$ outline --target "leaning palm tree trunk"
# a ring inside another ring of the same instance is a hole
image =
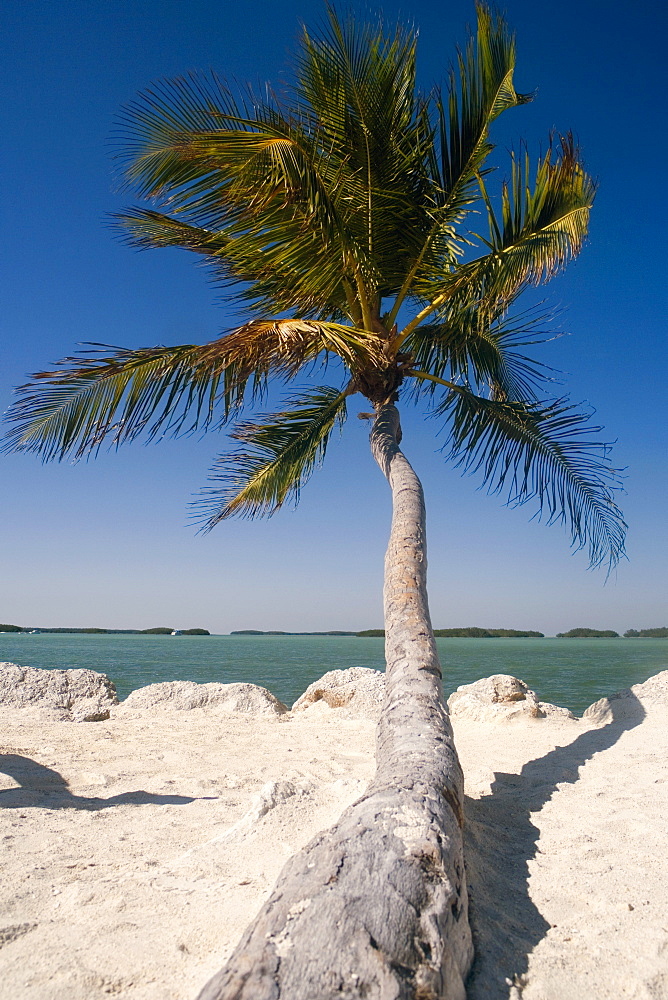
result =
[[[199,1000],[351,1000],[464,1000],[464,981],[472,956],[461,833],[463,780],[442,695],[440,669],[431,627],[426,594],[425,517],[421,483],[398,447],[400,428],[398,410],[392,405],[379,406],[371,435],[372,453],[392,486],[394,512],[386,562],[385,604],[387,691],[378,731],[376,775],[364,796],[344,812],[335,827],[319,835],[285,865],[273,893],[243,937],[228,964],[201,992]]]

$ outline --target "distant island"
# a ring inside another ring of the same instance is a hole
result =
[[[507,629],[489,629],[474,627],[464,627],[466,628],[434,629],[434,637],[439,638],[494,638],[498,637],[519,638],[545,638],[544,634],[538,631]],[[620,634],[612,630],[601,630],[581,627],[557,634],[556,638],[618,638]],[[668,627],[660,627],[640,630],[630,629],[624,633],[624,638],[668,638]],[[383,629],[368,629],[354,634],[361,637],[384,637],[385,633]]]
[[[627,630],[624,634],[624,638],[668,638],[668,627],[659,627],[657,628],[643,629],[639,630],[631,629]]]
[[[531,631],[508,629],[489,629],[474,627],[463,627],[465,628],[435,629],[433,634],[437,638],[494,638],[498,637],[521,638],[545,638],[544,634],[537,631]],[[384,629],[372,629],[355,633],[361,637],[384,637],[385,633]]]
[[[500,637],[527,637],[544,638],[544,634],[536,631],[525,631],[509,629],[486,629],[469,627],[467,628],[434,630],[434,636],[438,638],[445,637],[462,637],[477,638]],[[370,629],[357,632],[349,631],[305,632],[268,631],[251,630],[235,630],[229,635],[240,636],[341,636],[364,637],[384,637],[385,633],[384,629]]]
[[[230,632],[230,635],[239,636],[356,636],[360,634],[352,631],[337,631],[315,632],[290,632],[274,630],[268,631],[252,630],[239,630]]]
[[[207,636],[211,635],[209,630],[197,628],[179,630],[167,626],[144,629],[64,628],[27,627],[10,624],[0,624],[0,633],[21,633],[119,635],[166,635]],[[543,632],[529,630],[501,629],[471,627],[434,629],[435,638],[546,638]],[[359,631],[348,631],[336,630],[313,632],[294,632],[274,630],[265,631],[252,629],[231,631],[230,636],[333,636],[356,637],[385,637],[385,629],[370,629]],[[577,627],[561,633],[557,633],[556,638],[620,638],[619,633],[612,630],[600,630],[583,627]],[[636,630],[632,628],[623,633],[624,638],[668,638],[668,626]]]
[[[619,638],[619,633],[612,630],[598,630],[590,628],[581,628],[575,628],[563,633],[557,633],[556,638]]]
[[[211,635],[208,630],[199,628],[180,630],[169,627],[157,627],[143,630],[127,629],[81,628],[59,628],[25,627],[14,625],[0,624],[0,633],[34,633],[57,634],[83,634],[144,635]]]

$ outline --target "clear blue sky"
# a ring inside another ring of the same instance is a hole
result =
[[[502,147],[525,136],[534,152],[552,129],[576,131],[588,166],[600,183],[588,244],[577,262],[545,289],[550,302],[563,308],[559,326],[570,334],[551,345],[544,359],[567,372],[572,397],[592,402],[609,439],[617,439],[615,465],[628,467],[623,505],[629,524],[628,557],[606,585],[604,572],[588,572],[584,553],[572,555],[563,529],[531,522],[529,509],[510,510],[443,462],[433,422],[406,416],[404,448],[423,478],[428,503],[431,608],[435,626],[475,625],[541,629],[548,634],[577,625],[621,629],[668,624],[667,473],[666,224],[665,11],[659,4],[566,0],[560,5],[511,0],[503,7],[518,37],[517,89],[536,92],[535,103],[507,114],[498,137]],[[115,192],[109,140],[117,110],[154,79],[212,67],[225,77],[256,82],[284,78],[300,25],[320,20],[323,6],[306,0],[36,0],[5,4],[2,17],[3,291],[0,386],[4,408],[13,385],[89,340],[133,347],[211,340],[235,321],[190,256],[178,251],[135,252],[115,241],[104,216],[132,200]],[[202,626],[219,633],[242,628],[305,630],[376,627],[381,624],[382,561],[389,519],[388,489],[368,453],[366,424],[353,418],[304,492],[300,505],[265,521],[227,522],[204,538],[188,524],[187,505],[225,441],[214,436],[127,447],[80,464],[43,465],[33,455],[2,456],[3,505],[0,621],[21,624],[119,627]],[[411,21],[420,29],[420,69],[424,86],[444,76],[455,46],[475,16],[470,0],[394,2],[382,6],[388,22]],[[371,5],[353,0],[352,9],[365,14]]]

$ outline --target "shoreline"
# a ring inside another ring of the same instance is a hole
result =
[[[349,637],[243,637],[223,636],[197,637],[181,642],[165,637],[37,635],[0,638],[0,660],[53,669],[90,667],[108,675],[116,684],[119,698],[124,698],[134,689],[153,683],[188,678],[198,682],[252,682],[267,688],[287,704],[295,701],[308,685],[329,670],[356,665],[384,669],[384,640]],[[609,640],[436,639],[443,668],[446,694],[450,694],[456,687],[496,671],[522,677],[547,700],[565,706],[580,715],[591,702],[608,693],[635,684],[668,667],[668,643],[657,638],[634,644]]]
[[[183,710],[117,706],[108,720],[92,723],[39,721],[25,708],[4,713],[0,807],[4,850],[0,913],[0,997],[15,1000],[102,1000],[111,994],[129,1000],[192,1000],[211,974],[219,969],[271,888],[285,860],[357,798],[373,773],[375,723],[370,709],[330,708],[321,698],[301,712],[261,715],[212,707]],[[453,715],[455,736],[466,779],[467,865],[478,957],[468,988],[468,1000],[607,1000],[668,997],[667,873],[668,757],[668,672],[664,671],[587,719],[572,719],[557,713],[483,721]]]

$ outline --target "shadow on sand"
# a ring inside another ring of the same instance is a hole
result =
[[[551,928],[533,903],[528,892],[529,862],[538,852],[539,830],[531,823],[530,814],[539,811],[561,784],[577,782],[578,769],[594,755],[612,747],[624,732],[640,724],[646,716],[641,704],[630,692],[624,692],[624,698],[610,700],[613,718],[606,726],[582,733],[574,741],[524,765],[520,774],[497,773],[489,794],[479,799],[465,798],[466,834],[465,846],[476,957],[467,984],[467,1000],[509,1000],[513,982],[520,984],[528,966],[528,956]]]
[[[0,807],[11,808],[76,809],[94,811],[121,805],[183,805],[196,801],[196,797],[152,794],[142,790],[127,792],[107,798],[83,797],[71,793],[67,782],[61,774],[29,758],[16,754],[0,754],[0,772],[8,775],[18,782],[20,787],[0,790]]]

